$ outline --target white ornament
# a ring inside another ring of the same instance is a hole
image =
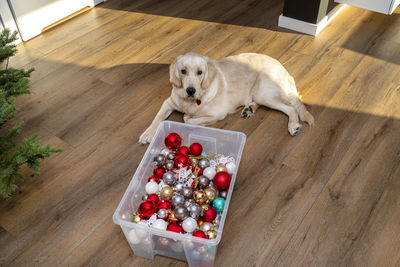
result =
[[[136,228],[135,231],[136,235],[141,239],[142,239],[148,236],[148,234],[146,230],[141,228]],[[137,224],[147,226],[147,223],[145,221],[141,221]]]
[[[135,245],[140,243],[140,239],[137,235],[135,231],[135,229],[132,229],[128,234],[128,238],[127,238],[130,243]]]
[[[205,170],[204,168],[203,175],[205,176],[211,180],[213,179],[216,173],[215,167],[210,167],[212,166],[208,167]]]
[[[158,193],[159,189],[159,187],[157,183],[153,181],[151,181],[146,184],[145,189],[146,193],[149,194]]]
[[[197,227],[197,221],[193,218],[189,217],[183,221],[182,226],[185,232],[190,233],[192,233]]]
[[[158,219],[152,224],[152,228],[154,228],[162,230],[166,230],[167,228],[168,223],[162,219]]]
[[[236,169],[236,165],[232,162],[230,162],[226,164],[227,172],[231,175],[233,174]]]
[[[165,148],[161,151],[161,155],[162,154],[166,156],[172,151],[167,148]]]

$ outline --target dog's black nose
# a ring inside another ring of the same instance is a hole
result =
[[[186,90],[186,91],[189,96],[193,96],[195,94],[196,90],[194,87],[188,87]]]

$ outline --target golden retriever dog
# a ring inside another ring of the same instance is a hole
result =
[[[241,115],[246,118],[252,117],[259,105],[284,112],[289,118],[288,127],[289,133],[293,136],[297,135],[301,127],[300,120],[312,125],[314,121],[313,117],[307,110],[301,101],[293,78],[278,61],[266,55],[253,53],[246,53],[228,57],[218,61],[213,61],[206,57],[193,53],[188,53],[178,57],[170,66],[170,82],[172,86],[171,96],[165,100],[150,126],[139,138],[139,142],[143,144],[149,143],[152,139],[160,122],[165,119],[175,110],[184,113],[184,119],[185,123],[200,125],[209,125],[225,118],[227,114],[236,112],[239,107],[243,107]]]

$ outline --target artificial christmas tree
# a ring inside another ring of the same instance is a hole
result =
[[[9,130],[4,129],[7,122],[13,119],[17,108],[14,104],[15,97],[24,94],[29,94],[29,78],[33,68],[27,71],[20,69],[8,68],[8,62],[10,57],[16,54],[16,47],[13,43],[16,39],[16,33],[11,34],[9,30],[5,29],[0,35],[0,62],[5,69],[0,70],[0,195],[5,198],[9,197],[17,188],[16,179],[23,180],[23,176],[19,170],[21,166],[26,165],[35,173],[39,173],[39,166],[42,159],[51,155],[52,153],[62,151],[58,148],[51,148],[49,145],[41,146],[36,135],[24,139],[23,144],[16,144],[15,139],[22,131],[24,124],[20,123]]]

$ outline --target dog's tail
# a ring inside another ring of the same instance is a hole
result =
[[[301,101],[301,95],[299,95],[293,77],[289,76],[289,82],[291,89],[291,91],[288,96],[289,96],[289,101],[291,105],[295,108],[298,113],[301,120],[309,124],[309,125],[313,125],[314,121],[313,117],[308,111],[304,105]]]

